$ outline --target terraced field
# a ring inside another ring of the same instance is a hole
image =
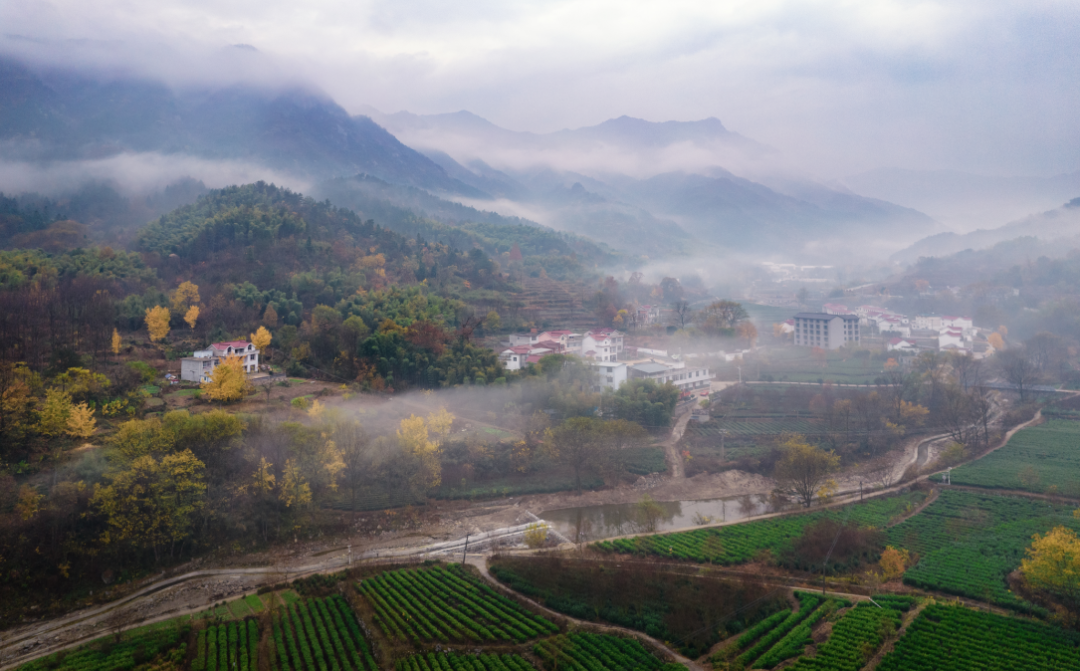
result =
[[[878,666],[878,671],[929,671],[938,669],[953,671],[1080,671],[1080,635],[1055,626],[952,606],[930,605],[924,609]]]
[[[385,572],[359,583],[359,589],[377,613],[377,622],[388,639],[413,642],[428,641],[470,641],[475,642],[498,641],[523,641],[558,632],[558,627],[549,621],[526,611],[512,601],[467,574],[456,565],[449,568],[404,569]]]
[[[1080,495],[1080,452],[1076,448],[1080,441],[1080,422],[1066,419],[1052,419],[1043,424],[1018,431],[1005,446],[978,460],[953,469],[951,475],[953,484],[990,488],[1019,490],[1043,493],[1052,487],[1062,494]]]
[[[788,609],[778,612],[749,629],[734,642],[715,652],[711,659],[716,668],[731,667],[749,669],[769,669],[788,659],[801,655],[811,637],[811,631],[820,620],[834,613],[839,608],[850,606],[849,601],[803,592],[795,592],[800,604],[795,612]]]
[[[1023,612],[1041,614],[1045,611],[1016,597],[1008,588],[1006,576],[1018,567],[1033,534],[1044,532],[1060,524],[1080,531],[1080,521],[1072,516],[1070,506],[1056,507],[1043,500],[946,489],[922,512],[887,530],[892,545],[906,548],[921,555],[921,560],[904,574],[904,582],[917,587],[983,600]]]

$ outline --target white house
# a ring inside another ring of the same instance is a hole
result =
[[[958,316],[942,316],[942,321],[943,327],[950,327],[959,328],[967,334],[974,329],[973,321],[970,317]]]
[[[943,326],[941,317],[933,315],[922,315],[914,317],[913,322],[915,329],[939,331]]]
[[[893,338],[887,342],[887,351],[914,352],[917,348],[915,341],[901,338]]]
[[[602,389],[618,389],[621,384],[627,381],[628,377],[628,367],[626,363],[622,362],[612,362],[590,361],[590,365],[594,367],[597,371],[597,378],[598,386]]]
[[[252,344],[246,341],[229,341],[211,344],[207,349],[193,352],[193,356],[181,358],[181,380],[193,382],[208,382],[214,369],[228,356],[238,356],[241,360],[245,373],[256,373],[259,368],[259,352]]]
[[[599,361],[618,361],[624,349],[624,335],[616,330],[607,328],[586,332],[582,340],[581,353],[584,358]]]
[[[939,333],[938,342],[939,349],[944,349],[949,346],[964,347],[964,334],[960,328],[943,328]]]

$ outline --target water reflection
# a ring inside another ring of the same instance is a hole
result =
[[[611,504],[548,510],[539,515],[557,531],[573,542],[581,542],[647,531],[661,531],[695,527],[703,524],[734,521],[783,509],[786,504],[764,494],[719,499],[666,502],[653,502],[651,512],[645,512],[640,503]]]

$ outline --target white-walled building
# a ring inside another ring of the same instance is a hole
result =
[[[860,340],[860,332],[859,317],[855,315],[833,315],[825,313],[815,313],[803,312],[795,315],[794,345],[800,346],[819,347],[825,349],[837,349],[849,343],[859,344]]]
[[[912,352],[917,351],[917,345],[915,341],[901,338],[893,338],[887,342],[887,351]]]
[[[617,361],[621,356],[624,350],[624,335],[615,329],[600,329],[593,331],[589,331],[584,334],[581,345],[581,354],[584,358],[599,361]]]
[[[597,381],[600,389],[618,389],[621,384],[627,381],[628,377],[628,365],[623,362],[612,362],[590,361],[590,365],[594,367],[597,371]]]
[[[259,352],[252,344],[246,341],[228,341],[212,344],[207,349],[193,352],[193,356],[181,358],[181,380],[193,382],[208,382],[214,369],[228,356],[236,356],[241,359],[245,373],[258,373],[259,359]]]
[[[710,387],[714,376],[707,368],[690,368],[681,363],[673,364],[668,364],[652,361],[635,364],[629,367],[629,379],[650,379],[660,384],[670,382],[683,392]]]

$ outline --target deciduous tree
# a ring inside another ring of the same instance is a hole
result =
[[[192,306],[199,303],[200,299],[198,286],[189,281],[186,281],[181,283],[173,293],[172,298],[172,311],[177,314],[183,314]]]
[[[45,400],[40,410],[40,418],[38,424],[38,432],[46,436],[53,437],[62,435],[67,429],[68,421],[71,416],[73,406],[70,393],[54,387],[47,390]]]
[[[201,385],[202,391],[209,399],[224,402],[233,402],[243,399],[253,388],[243,369],[243,362],[239,356],[229,355],[216,366],[211,374],[211,379]]]
[[[1059,525],[1042,535],[1034,534],[1032,544],[1026,551],[1027,557],[1022,560],[1020,570],[1029,585],[1038,590],[1043,590],[1063,599],[1073,608],[1080,603],[1080,539],[1073,530]]]
[[[89,407],[85,401],[71,407],[70,413],[66,423],[66,433],[70,436],[75,438],[88,439],[93,435],[96,429],[96,420],[94,416],[95,410]]]
[[[189,328],[194,329],[200,314],[200,308],[193,304],[184,314],[184,321],[188,324]]]
[[[260,326],[255,333],[251,334],[250,338],[252,344],[260,353],[261,356],[264,351],[270,344],[272,340],[272,336],[268,329],[263,326]]]
[[[169,309],[161,306],[146,309],[144,320],[148,329],[151,341],[156,342],[163,340],[168,334],[170,330],[169,322],[170,318],[170,313]]]
[[[840,457],[834,453],[809,444],[801,435],[794,435],[789,437],[781,444],[782,456],[775,466],[774,477],[780,490],[794,496],[806,507],[810,506],[814,498],[831,479],[832,474],[839,468]]]
[[[119,355],[120,351],[121,351],[122,341],[117,329],[114,327],[111,339],[111,350],[114,355]]]

